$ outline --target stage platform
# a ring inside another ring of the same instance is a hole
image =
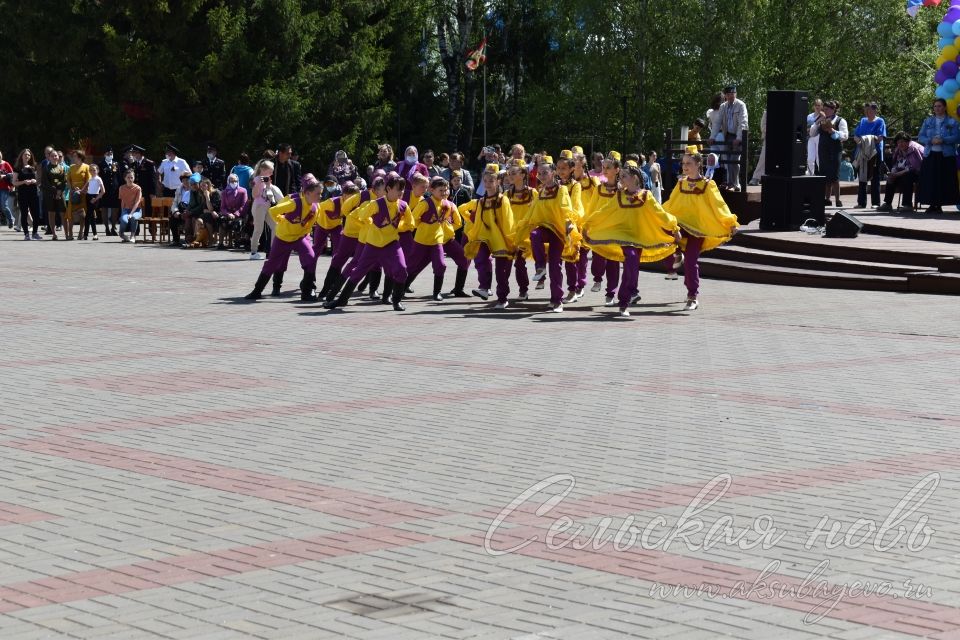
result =
[[[853,215],[865,225],[857,238],[827,238],[798,231],[774,232],[760,230],[758,219],[744,224],[731,242],[702,256],[700,261],[702,277],[769,284],[826,288],[891,291],[909,293],[960,294],[960,212],[952,211],[941,214],[883,214],[871,208],[865,210],[845,206],[844,211]],[[752,187],[746,194],[730,194],[760,199]],[[828,219],[837,212],[837,207],[827,208]],[[855,203],[855,190],[852,198],[843,196]]]

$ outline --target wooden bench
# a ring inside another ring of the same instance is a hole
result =
[[[149,217],[143,217],[140,221],[140,225],[143,232],[143,238],[142,242],[154,242],[153,237],[156,237],[159,242],[166,242],[169,238],[169,212],[173,202],[173,197],[159,197],[155,196],[152,198],[151,209]],[[148,241],[148,226],[152,238]]]

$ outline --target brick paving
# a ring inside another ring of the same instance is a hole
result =
[[[641,273],[642,303],[629,321],[615,320],[595,293],[558,315],[545,313],[545,296],[498,314],[479,301],[430,302],[416,297],[430,285],[423,275],[404,314],[365,303],[331,314],[292,295],[300,274],[291,262],[285,298],[238,305],[260,267],[240,254],[90,242],[24,243],[5,231],[0,234],[0,281],[7,338],[0,359],[0,638],[384,638],[572,639],[593,638],[960,638],[960,516],[957,374],[960,369],[960,302],[951,297],[785,288],[705,280],[700,311],[684,315],[682,284]],[[839,532],[836,545],[811,535],[823,518]],[[737,545],[773,528],[768,545]],[[896,521],[898,502],[916,508]],[[915,485],[925,498],[904,499]],[[885,591],[857,591],[857,581]]]

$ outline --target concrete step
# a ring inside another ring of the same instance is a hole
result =
[[[907,276],[876,275],[784,267],[714,258],[707,254],[700,259],[701,276],[739,281],[767,284],[821,288],[906,292],[911,290]]]
[[[901,265],[821,257],[758,249],[752,247],[729,244],[713,250],[703,257],[714,259],[721,259],[729,261],[803,270],[901,277],[905,277],[909,272],[936,271],[932,268],[919,265]]]

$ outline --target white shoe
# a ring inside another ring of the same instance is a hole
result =
[[[672,267],[672,271],[676,271],[678,269],[682,266],[684,261],[684,257],[682,253],[675,253],[674,259]]]
[[[569,291],[567,295],[563,300],[563,302],[568,303],[572,303],[577,301],[578,297],[575,291]]]
[[[600,292],[602,288],[602,282],[595,282],[592,286],[591,288],[591,292]]]
[[[495,310],[503,310],[509,307],[509,301],[504,301],[502,302],[498,302],[494,307]]]
[[[670,272],[665,276],[665,280],[678,280],[678,274],[675,272]]]
[[[692,311],[697,309],[699,305],[697,300],[693,299],[688,299],[685,304],[684,311]]]
[[[260,260],[262,255],[258,252],[253,252],[251,253],[250,254],[250,260]]]
[[[131,237],[130,242],[130,243],[135,244],[137,243],[136,237]]]
[[[15,224],[14,230],[17,232],[21,232],[22,230],[21,226],[18,223],[16,226]]]
[[[605,301],[604,306],[614,306],[616,303],[616,297],[612,295],[610,295],[605,297]]]
[[[546,275],[546,269],[537,269],[532,277],[532,281],[538,282],[542,281]]]
[[[535,290],[541,290],[545,288],[545,284],[546,280],[542,279],[536,284]]]
[[[472,290],[472,295],[480,298],[485,301],[490,297],[490,291],[487,289],[478,288]]]
[[[582,289],[576,291],[576,301],[577,301],[581,300],[584,296],[585,295]]]
[[[527,294],[521,294],[517,296],[517,301],[525,301],[529,299],[529,295]]]
[[[563,311],[563,306],[562,302],[550,308],[550,312],[555,313],[562,313]]]
[[[631,297],[629,304],[632,305],[636,304],[636,303],[640,302],[641,298],[640,294],[635,294],[635,295]]]
[[[624,309],[619,311],[618,317],[623,318],[629,318],[630,314],[629,310]]]

